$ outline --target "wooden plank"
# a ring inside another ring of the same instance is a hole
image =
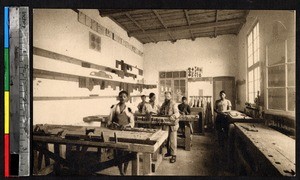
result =
[[[240,133],[250,142],[252,146],[257,148],[264,156],[282,175],[289,176],[293,176],[293,172],[295,172],[295,140],[270,128],[266,127],[261,124],[255,124],[256,132],[247,130],[241,126],[248,126],[253,127],[253,124],[247,123],[234,123]]]
[[[245,22],[245,19],[234,19],[236,20],[232,20],[224,21],[214,22],[199,24],[194,24],[190,26],[174,27],[166,29],[162,29],[148,30],[144,32],[130,32],[129,35],[132,36],[140,35],[145,34],[150,35],[154,34],[158,34],[162,32],[167,32],[182,31],[200,29],[204,29],[218,27],[223,27],[228,26],[237,25],[241,24]]]
[[[52,60],[60,61],[72,64],[78,65],[82,67],[83,62],[84,63],[89,65],[91,67],[89,68],[105,71],[112,73],[114,73],[118,75],[119,73],[123,73],[123,71],[121,70],[108,67],[92,63],[88,62],[75,58],[71,57],[61,54],[46,50],[41,48],[35,47],[33,47],[33,54],[39,56],[51,59]],[[130,76],[134,77],[137,75],[130,73],[126,72],[125,75],[125,76],[129,77]]]
[[[191,130],[189,126],[185,126],[185,150],[190,151],[191,149],[192,138],[191,135]]]
[[[143,175],[147,175],[151,173],[151,154],[149,153],[143,153]]]
[[[54,143],[66,144],[73,145],[83,145],[93,147],[101,147],[114,148],[123,149],[127,149],[129,148],[128,145],[124,144],[118,144],[103,142],[95,142],[87,141],[77,140],[73,140],[63,139],[59,137],[39,136],[33,136],[33,141],[36,142]]]
[[[157,170],[162,161],[163,157],[162,159],[162,154],[157,154],[157,156],[154,160],[152,157],[153,162],[152,160],[151,167],[152,171],[154,174]]]
[[[125,15],[123,14],[129,13],[133,13],[135,12],[140,13],[144,12],[144,10],[130,9],[117,9],[119,10],[115,9],[98,9],[99,11],[100,16],[104,17],[109,16],[115,17]]]
[[[132,160],[132,175],[135,176],[139,175],[139,153],[135,153],[135,159]]]

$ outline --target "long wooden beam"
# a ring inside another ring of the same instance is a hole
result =
[[[161,24],[162,24],[165,29],[169,29],[168,28],[164,23],[161,17],[157,11],[156,10],[152,10],[153,12],[159,20]],[[172,36],[171,32],[168,32],[168,33],[172,40],[172,42],[175,42],[176,41],[174,37]]]
[[[186,10],[184,10],[184,13],[189,27],[191,24],[191,23],[189,18],[188,11]],[[195,38],[193,34],[192,30],[189,30],[189,31],[191,35],[191,39],[194,40],[195,40]]]
[[[99,12],[100,16],[104,17],[111,16],[116,16],[125,15],[125,14],[130,12],[137,11],[137,9],[127,9],[121,10],[123,9],[119,10],[99,9]]]
[[[129,13],[125,13],[126,16],[139,28],[144,32],[145,32],[144,28],[142,28],[140,24],[135,20],[131,17]],[[156,43],[156,42],[151,36],[147,35],[150,40]]]
[[[127,33],[131,36],[146,35],[150,35],[162,33],[167,33],[179,31],[183,31],[200,29],[204,29],[218,27],[223,27],[237,25],[242,24],[246,21],[243,17],[242,19],[228,20],[224,21],[212,22],[208,23],[196,24],[189,26],[171,27],[173,28],[164,29],[146,30],[145,32],[139,31],[138,31]]]

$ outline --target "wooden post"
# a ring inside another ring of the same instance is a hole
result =
[[[38,159],[37,150],[33,150],[34,162],[33,174],[36,174],[38,171]]]
[[[149,153],[143,153],[143,175],[146,175],[151,173],[151,154]]]
[[[55,162],[54,167],[54,171],[56,175],[59,175],[60,173],[60,166],[59,162]],[[54,146],[54,153],[58,156],[60,156],[60,145],[57,143],[55,143]]]
[[[132,160],[132,175],[134,176],[139,175],[139,153],[136,153],[136,159]]]
[[[190,126],[187,126],[186,124],[185,129],[185,150],[190,151],[191,145],[191,131]]]

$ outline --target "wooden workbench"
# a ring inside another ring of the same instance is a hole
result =
[[[184,137],[180,139],[178,139],[178,146],[182,146],[186,149],[184,150],[190,151],[192,143],[192,131],[193,133],[192,124],[193,122],[197,122],[198,120],[198,116],[194,115],[180,115],[179,120],[181,122],[185,122],[185,132]],[[169,116],[163,116],[153,115],[149,117],[148,117],[145,115],[137,115],[136,118],[135,123],[139,125],[149,125],[150,127],[155,126],[161,126],[159,127],[166,126],[173,126],[175,125],[174,121],[170,120]],[[183,141],[180,140],[183,139]]]
[[[33,148],[35,152],[39,151],[40,153],[39,158],[35,157],[35,160],[42,160],[44,154],[45,164],[49,166],[49,157],[55,161],[56,170],[63,165],[73,169],[80,168],[91,173],[94,173],[109,167],[125,162],[132,161],[132,175],[139,175],[139,156],[143,156],[143,175],[151,174],[151,154],[157,151],[159,148],[167,138],[168,132],[162,130],[146,129],[140,129],[136,128],[124,130],[113,130],[101,127],[96,127],[57,125],[40,125],[40,129],[44,129],[43,134],[39,133],[33,133]],[[83,154],[91,147],[102,148],[108,148],[130,152],[125,157],[118,157],[112,160],[105,162],[100,162],[95,165],[87,167],[80,167],[80,163],[76,164],[78,162],[68,162],[64,157],[66,156],[61,154],[60,149],[62,145],[72,146],[76,146],[79,151]],[[54,152],[49,151],[46,147],[48,147],[48,144],[54,144]],[[93,133],[86,134],[86,129],[94,129]],[[40,166],[41,162],[36,163]]]
[[[233,124],[235,129],[234,142],[234,152],[232,152],[236,161],[239,162],[237,166],[238,171],[238,175],[271,176],[294,176],[296,172],[295,167],[296,160],[295,151],[295,140],[277,131],[266,126],[262,123],[246,123],[236,122]]]

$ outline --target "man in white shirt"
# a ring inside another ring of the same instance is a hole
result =
[[[232,106],[230,100],[226,99],[226,95],[225,91],[221,91],[219,95],[220,95],[220,99],[215,102],[215,108],[214,110],[217,114],[216,118],[215,125],[218,135],[219,145],[224,146],[224,139],[227,136],[228,132],[228,126],[229,126],[226,113],[230,111]],[[225,134],[225,137],[224,136]]]
[[[126,103],[128,99],[128,93],[125,91],[121,91],[118,96],[119,100],[119,103],[115,105],[114,104],[111,108],[110,114],[108,118],[108,124],[107,122],[108,127],[110,127],[114,125],[118,126],[121,128],[129,127],[133,128],[134,126],[134,116],[131,108]]]

